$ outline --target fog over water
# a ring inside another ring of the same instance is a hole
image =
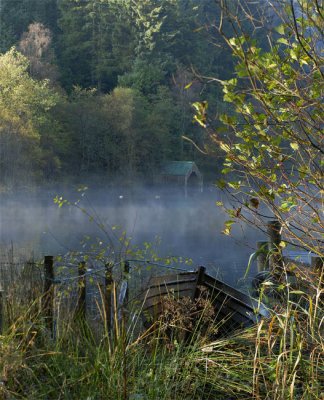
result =
[[[12,244],[15,248],[30,254],[32,250],[37,258],[47,254],[58,255],[73,250],[83,249],[81,243],[85,236],[107,240],[98,227],[81,211],[73,206],[65,205],[59,209],[52,199],[57,195],[73,202],[80,199],[80,206],[84,207],[92,216],[97,216],[106,227],[117,225],[127,232],[128,236],[132,237],[132,243],[140,246],[145,242],[153,242],[160,237],[160,244],[156,252],[162,256],[181,256],[193,259],[193,267],[204,264],[211,273],[234,285],[243,276],[251,253],[255,250],[255,241],[263,239],[261,232],[248,227],[234,227],[232,238],[222,234],[223,222],[229,218],[214,202],[219,201],[227,202],[224,194],[214,188],[205,188],[204,193],[196,193],[185,198],[179,190],[160,190],[156,188],[136,190],[122,189],[88,189],[83,197],[81,192],[55,189],[33,193],[9,194],[0,196],[0,243],[3,248]],[[255,274],[255,265],[251,270],[251,274]]]

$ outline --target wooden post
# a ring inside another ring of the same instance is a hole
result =
[[[42,309],[46,327],[48,328],[53,336],[53,319],[54,311],[53,313],[54,297],[54,260],[53,256],[44,256],[44,283],[42,305]]]
[[[312,256],[311,259],[311,266],[312,270],[318,274],[320,278],[320,288],[323,288],[324,286],[324,281],[323,283],[324,275],[324,258],[319,256]]]
[[[323,271],[324,262],[324,258],[323,258],[319,256],[312,256],[311,259],[311,266],[312,270],[317,271],[321,274]]]
[[[283,269],[283,262],[281,249],[280,245],[281,241],[281,224],[278,220],[275,220],[268,222],[269,248],[269,267],[271,272],[277,275],[281,276]]]
[[[266,241],[258,241],[257,244],[257,268],[258,272],[269,270],[269,249],[268,242]]]
[[[104,296],[105,302],[106,324],[107,331],[110,332],[112,327],[112,287],[113,283],[112,270],[112,265],[108,263],[105,266],[105,298]]]
[[[193,295],[193,300],[199,297],[200,293],[198,286],[202,284],[204,280],[204,276],[206,271],[206,269],[204,266],[200,266],[197,271],[197,275],[196,284]]]
[[[0,336],[3,332],[3,323],[4,319],[3,314],[3,293],[4,292],[0,291]]]
[[[128,363],[127,353],[126,351],[127,343],[126,326],[127,318],[125,314],[125,309],[124,305],[127,305],[128,302],[129,290],[128,280],[130,271],[130,266],[129,261],[125,261],[124,266],[124,280],[126,284],[126,291],[124,300],[121,311],[122,313],[122,332],[123,354],[123,399],[128,399],[128,377],[127,373]]]
[[[125,261],[124,266],[124,280],[128,280],[128,278],[130,271],[130,266],[129,261]],[[127,285],[127,288],[125,296],[125,304],[129,303],[128,302],[129,290],[129,285]]]
[[[79,274],[78,283],[78,295],[75,316],[78,319],[82,319],[84,320],[86,316],[86,276],[85,278],[86,270],[86,263],[83,261],[79,263],[78,270],[78,276]]]

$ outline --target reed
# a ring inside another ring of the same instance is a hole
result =
[[[213,394],[211,398],[216,399],[267,399],[271,400],[292,399],[322,399],[324,395],[324,365],[323,360],[324,348],[323,325],[324,321],[323,302],[323,290],[321,280],[314,274],[310,280],[310,275],[303,276],[302,270],[299,277],[302,283],[302,290],[291,290],[289,282],[281,288],[281,298],[277,298],[277,306],[272,312],[272,317],[268,320],[263,320],[256,326],[238,333],[232,337],[210,343],[199,350],[196,356],[196,360],[201,378],[207,380],[207,385]]]
[[[5,307],[11,309],[11,316],[0,339],[0,399],[85,399],[89,400],[112,399],[120,400],[159,399],[171,400],[200,399],[258,399],[262,400],[297,399],[323,399],[324,368],[323,363],[324,342],[323,337],[323,291],[321,279],[317,276],[307,277],[299,276],[302,286],[298,290],[292,289],[288,281],[281,289],[282,293],[268,320],[262,320],[254,327],[235,333],[229,337],[213,339],[214,327],[206,328],[206,318],[212,320],[207,300],[194,324],[192,314],[187,319],[166,317],[147,330],[142,328],[140,316],[140,306],[134,302],[134,310],[131,303],[121,314],[115,306],[111,321],[107,321],[103,291],[99,288],[99,296],[96,301],[98,320],[76,320],[71,317],[71,309],[64,306],[64,296],[58,296],[59,324],[55,338],[51,337],[46,327],[41,311],[41,296],[33,285],[29,286],[18,279],[14,290],[6,296]],[[177,315],[174,304],[166,304],[173,316]],[[116,285],[111,289],[114,304],[118,293]],[[180,334],[183,329],[190,332],[190,337]],[[189,304],[195,314],[198,308],[193,304]],[[166,335],[171,327],[174,334]]]

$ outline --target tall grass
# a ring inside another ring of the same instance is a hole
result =
[[[109,331],[104,308],[99,297],[97,305],[101,323],[72,319],[65,313],[54,340],[46,329],[41,312],[41,296],[35,292],[27,296],[17,284],[15,293],[6,296],[6,309],[12,308],[11,318],[0,338],[0,399],[72,399],[87,400],[114,399],[118,400],[161,399],[170,400],[203,399],[258,399],[262,400],[301,399],[322,399],[324,392],[323,288],[321,280],[316,276],[306,278],[301,275],[299,279],[303,283],[298,290],[293,290],[288,282],[281,287],[281,295],[271,301],[275,304],[271,318],[259,322],[256,326],[236,333],[229,337],[212,340],[203,317],[192,325],[192,320],[177,322],[177,318],[165,318],[155,324],[154,329],[143,330],[140,326],[140,317],[126,312],[121,318],[115,312],[114,319],[114,332]],[[184,328],[191,331],[191,336],[178,334]],[[171,329],[174,334],[164,334]],[[172,305],[172,316],[176,314]],[[206,308],[205,315],[211,312]],[[24,293],[24,300],[19,296]]]
[[[153,399],[192,398],[192,388],[188,383],[192,384],[191,364],[186,363],[192,349],[176,343],[166,346],[162,345],[159,330],[147,330],[134,340],[132,332],[135,328],[121,321],[113,334],[106,329],[107,323],[102,323],[103,329],[99,338],[88,322],[80,320],[63,322],[56,340],[51,339],[44,326],[40,312],[34,312],[38,305],[34,303],[7,329],[0,342],[0,359],[1,377],[0,396],[5,399]]]
[[[269,320],[262,320],[256,327],[240,332],[232,337],[210,343],[197,352],[197,361],[200,376],[207,381],[207,386],[211,389],[213,399],[267,399],[271,400],[292,399],[324,399],[324,341],[323,282],[315,275],[304,276],[301,272],[299,276],[302,290],[291,290],[289,282],[281,287],[281,296],[276,298],[277,304]]]

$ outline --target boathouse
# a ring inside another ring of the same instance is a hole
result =
[[[185,196],[187,197],[189,191],[203,191],[203,177],[196,164],[192,161],[171,161],[164,164],[161,169],[160,178],[161,183],[176,186],[183,187]]]

